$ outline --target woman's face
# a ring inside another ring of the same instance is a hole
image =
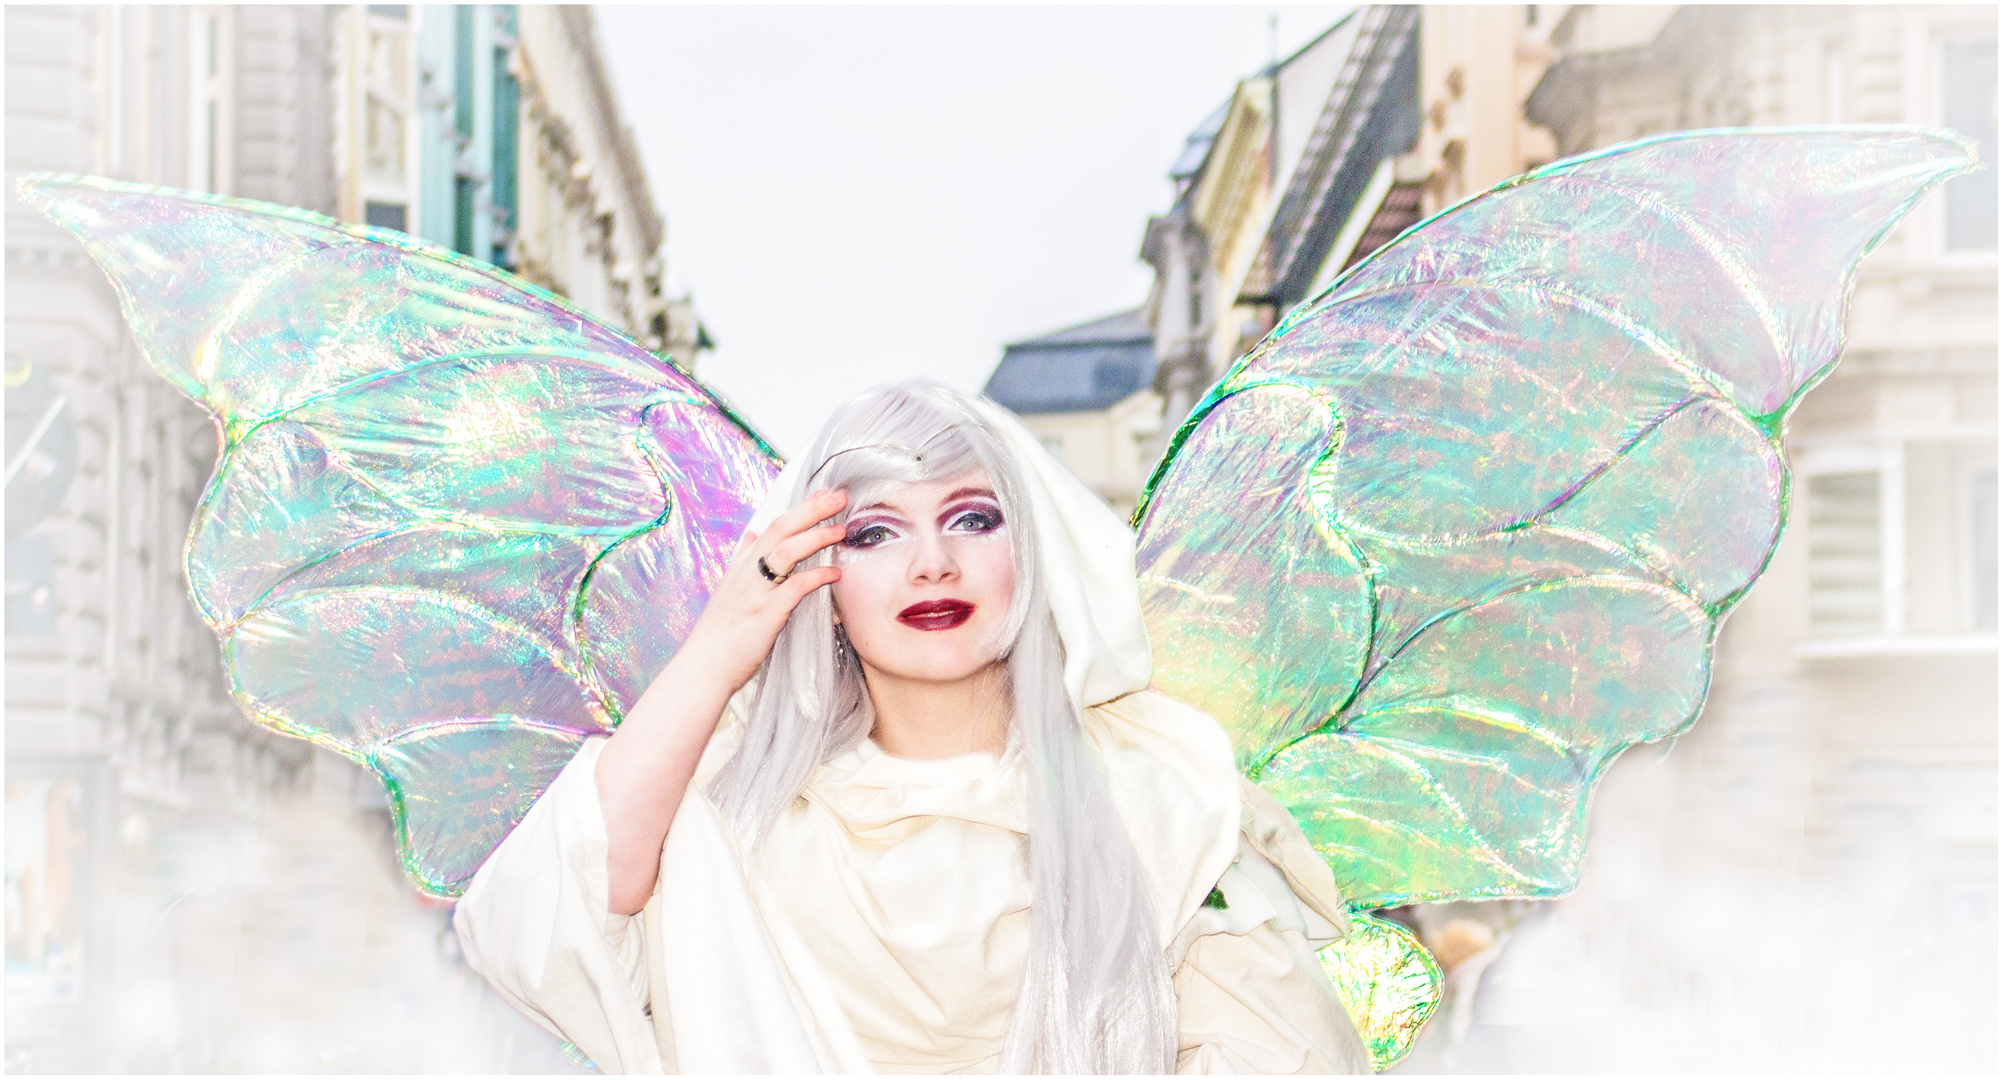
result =
[[[894,677],[929,682],[949,682],[967,678],[995,661],[1003,644],[996,640],[1007,619],[1015,587],[1010,528],[985,471],[977,469],[953,478],[906,485],[848,513],[845,538],[832,549],[843,576],[830,587],[836,615],[865,666]]]

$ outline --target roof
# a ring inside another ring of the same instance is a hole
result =
[[[1153,338],[1140,307],[1005,346],[1004,355],[982,392],[993,401],[1017,413],[1030,415],[1103,410],[1152,384],[1156,366]]]
[[[1197,175],[1206,163],[1209,152],[1227,117],[1236,91],[1187,136],[1185,146],[1169,171],[1169,177],[1174,180],[1182,180]],[[1262,67],[1255,77],[1272,77],[1281,69],[1293,63],[1355,17],[1357,9],[1353,8],[1284,59],[1274,61]]]
[[[1285,58],[1270,65],[1265,69],[1265,73],[1269,74],[1294,63],[1319,44],[1330,35],[1353,19],[1362,5],[1356,5],[1311,39],[1297,48]]]
[[[1192,176],[1199,172],[1206,161],[1210,148],[1226,119],[1233,99],[1228,99],[1211,114],[1187,137],[1184,149],[1173,164],[1169,173],[1170,178],[1178,180]]]

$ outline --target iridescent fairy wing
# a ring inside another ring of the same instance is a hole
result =
[[[1552,896],[1578,881],[1586,801],[1596,777],[1623,747],[1683,731],[1703,704],[1714,630],[1767,564],[1786,518],[1789,478],[1780,442],[1784,418],[1836,361],[1856,264],[1923,193],[1972,163],[1966,142],[1916,129],[1833,128],[1680,133],[1558,163],[1483,193],[1415,227],[1293,313],[1206,396],[1180,431],[1138,510],[1144,597],[1159,689],[1214,713],[1233,732],[1242,768],[1289,806],[1360,908],[1451,898]]]
[[[218,639],[233,694],[256,723],[330,747],[377,771],[389,790],[404,867],[424,890],[453,896],[588,736],[608,732],[683,639],[777,465],[773,453],[695,380],[559,298],[505,273],[392,232],[352,227],[303,211],[88,178],[40,175],[22,181],[23,198],[78,236],[110,276],[139,346],[155,369],[215,414],[221,455],[191,524],[185,555],[193,599]]]
[[[1588,799],[1597,777],[1622,748],[1685,730],[1704,702],[1714,631],[1772,557],[1787,513],[1789,480],[1780,437],[1788,412],[1836,363],[1855,266],[1922,194],[1973,162],[1969,145],[1951,136],[1906,128],[1681,133],[1557,163],[1472,198],[1415,227],[1294,312],[1214,387],[1182,427],[1137,510],[1143,591],[1158,689],[1213,713],[1232,731],[1242,769],[1289,807],[1358,909],[1440,899],[1557,896],[1578,882]],[[1354,1014],[1371,1017],[1380,1064],[1398,1055],[1428,1008],[1422,949],[1386,923],[1341,961]]]

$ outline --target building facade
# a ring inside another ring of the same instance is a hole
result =
[[[181,555],[186,529],[219,447],[206,413],[152,372],[127,332],[113,288],[75,240],[12,197],[13,182],[29,171],[76,172],[286,204],[417,235],[524,272],[658,349],[680,341],[691,364],[700,333],[691,310],[674,326],[659,289],[661,224],[594,47],[588,9],[530,9],[522,27],[512,6],[173,6],[16,6],[6,9],[6,244],[6,1058],[9,1071],[575,1071],[577,1063],[458,964],[446,909],[420,901],[397,867],[381,783],[344,759],[249,724],[225,686],[214,638],[190,605]]]
[[[1887,236],[1860,268],[1841,363],[1790,419],[1785,437],[1795,470],[1789,526],[1765,575],[1721,629],[1708,705],[1689,735],[1624,755],[1596,797],[1594,851],[1579,893],[1554,904],[1443,913],[1491,927],[1464,994],[1408,1064],[1413,1071],[1536,1071],[1652,1067],[1993,1069],[1995,1063],[1996,821],[1996,11],[1956,6],[1677,7],[1539,5],[1426,11],[1427,23],[1463,21],[1459,47],[1429,36],[1422,73],[1427,207],[1443,205],[1541,161],[1682,129],[1856,122],[1952,128],[1975,142],[1989,169],[1951,181]],[[1844,987],[1874,978],[1929,987],[1938,1015],[1915,1003],[1868,1009]],[[1942,1035],[1916,1047],[1890,1033],[1919,1022]]]
[[[1259,341],[1287,310],[1320,290],[1347,264],[1369,252],[1361,241],[1387,199],[1408,225],[1417,216],[1390,194],[1396,158],[1411,147],[1418,128],[1416,81],[1420,36],[1420,8],[1399,5],[1362,6],[1287,58],[1240,82],[1225,105],[1192,134],[1171,172],[1176,198],[1168,213],[1149,219],[1141,254],[1157,273],[1146,305],[1157,348],[1156,386],[1164,402],[1164,425],[1152,447],[1157,453],[1203,393],[1230,364]],[[1380,226],[1370,237],[1378,245],[1389,239]]]
[[[520,116],[518,219],[509,250],[510,263],[523,277],[563,294],[583,308],[623,328],[651,350],[667,353],[692,370],[701,334],[690,305],[673,308],[663,293],[665,223],[654,206],[631,129],[622,121],[596,41],[595,21],[586,6],[526,6],[519,8],[516,48],[510,56],[512,76],[519,86]]]
[[[596,40],[596,24],[587,6],[467,5],[350,5],[335,14],[337,168],[341,194],[339,217],[401,230],[516,273],[563,296],[688,369],[708,343],[690,300],[663,295],[665,224],[651,197],[637,146],[620,115]]]
[[[243,839],[239,825],[313,779],[311,748],[266,734],[241,720],[223,682],[214,639],[188,604],[180,557],[184,529],[217,453],[215,429],[198,407],[150,371],[125,329],[116,294],[76,241],[12,197],[13,181],[31,170],[80,172],[334,210],[328,11],[325,7],[15,7],[7,10],[6,293],[7,501],[7,1051],[9,1068],[83,1070],[168,1064],[140,1050],[122,1058],[101,1027],[121,1003],[119,988],[160,974],[142,960],[144,928],[128,916],[196,884],[201,875],[158,841],[212,849]]]

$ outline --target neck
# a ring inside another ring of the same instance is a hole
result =
[[[974,753],[1000,754],[1005,748],[1011,709],[1004,664],[998,661],[967,677],[953,682],[934,682],[900,678],[862,664],[876,722],[870,736],[885,753],[905,759],[934,760]]]

